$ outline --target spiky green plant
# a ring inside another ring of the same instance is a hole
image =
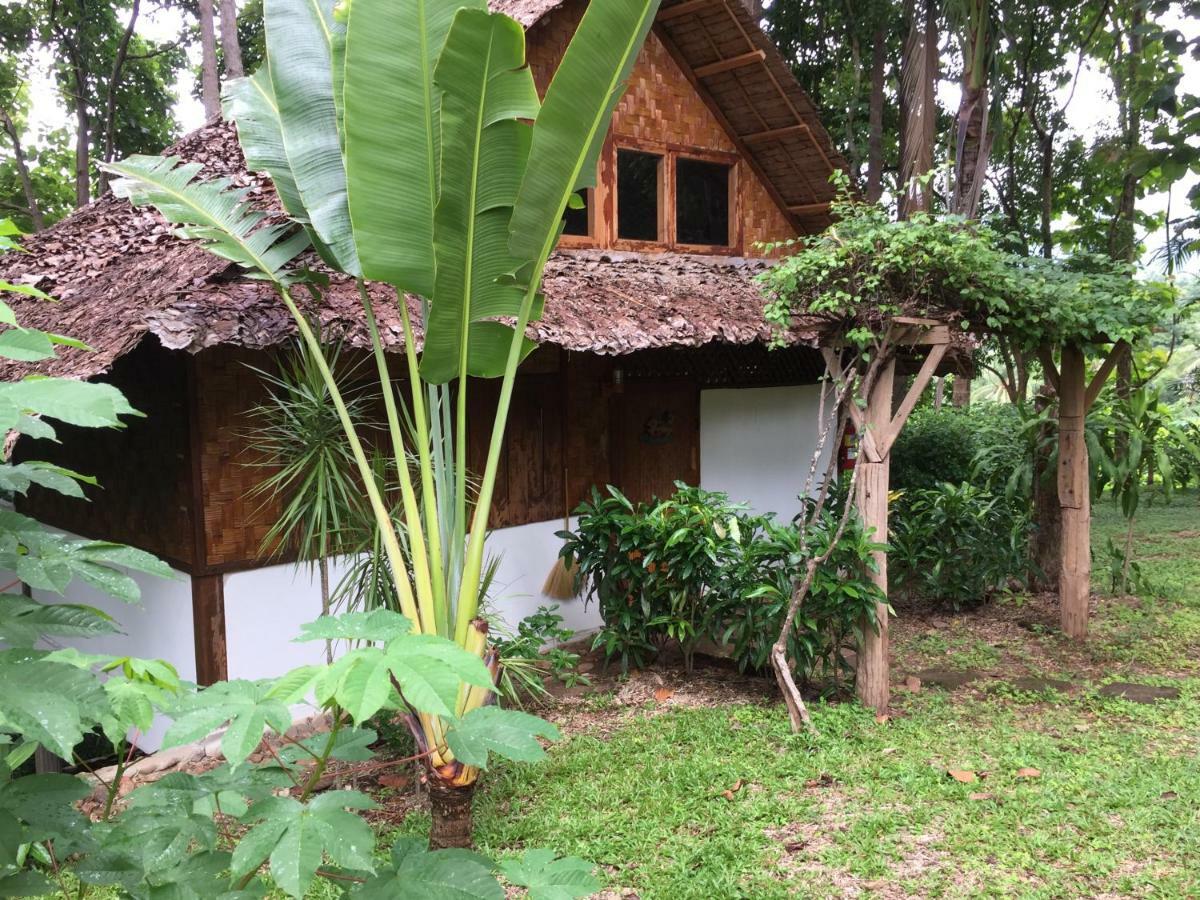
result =
[[[541,312],[541,275],[560,234],[565,209],[576,192],[594,184],[597,160],[613,109],[657,11],[658,0],[606,0],[589,5],[542,101],[526,63],[523,27],[513,19],[487,12],[485,0],[348,0],[335,17],[332,0],[265,0],[267,67],[231,89],[229,107],[250,166],[270,176],[292,223],[266,225],[227,182],[198,182],[199,167],[172,159],[136,157],[109,167],[123,179],[116,189],[136,202],[152,204],[183,233],[273,284],[322,372],[375,519],[401,611],[421,634],[446,636],[498,668],[479,609],[488,524],[517,367],[533,346],[524,333]],[[378,372],[392,456],[400,462],[413,452],[418,466],[395,465],[408,546],[404,547],[361,437],[297,298],[320,297],[321,286],[294,267],[295,257],[311,245],[327,265],[356,279]],[[434,845],[463,844],[469,834],[470,795],[480,771],[460,761],[463,754],[447,724],[493,702],[494,692],[463,684],[451,716],[413,715],[417,744],[429,751]],[[472,505],[466,445],[469,377],[502,379],[484,467]],[[403,330],[410,395],[402,407],[392,386],[366,278],[390,286]],[[405,295],[420,297],[416,322]],[[415,440],[406,441],[403,416],[409,416]]]

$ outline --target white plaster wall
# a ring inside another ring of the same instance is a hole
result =
[[[324,641],[294,643],[302,625],[318,618],[322,614],[319,575],[316,569],[294,564],[281,564],[225,575],[224,582],[228,678],[256,679],[276,677],[291,669],[324,661]],[[330,566],[330,586],[335,588],[349,566],[346,558],[334,558]]]
[[[542,606],[559,605],[558,614],[563,617],[565,626],[581,633],[599,628],[602,623],[595,603],[585,607],[582,599],[577,597],[564,600],[550,597],[542,593],[542,588],[558,557],[563,542],[554,535],[563,530],[564,522],[560,520],[536,523],[493,531],[487,542],[487,554],[500,557],[500,564],[491,593],[493,598],[492,610],[512,627]],[[577,519],[573,518],[569,522],[572,529],[577,526]]]
[[[733,502],[747,502],[756,513],[774,512],[782,520],[787,520],[800,511],[799,495],[803,489],[819,437],[818,428],[820,385],[767,388],[706,390],[701,392],[700,436],[701,452],[701,486],[708,490],[726,492]],[[818,472],[823,471],[833,447],[826,446]]]

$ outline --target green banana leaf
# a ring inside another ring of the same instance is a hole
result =
[[[439,126],[440,96],[433,83],[433,69],[455,14],[459,8],[486,9],[485,0],[353,0],[347,22],[343,87],[345,149],[350,211],[364,275],[430,299],[434,291],[433,232],[439,180],[440,142]]]
[[[243,150],[248,168],[252,171],[265,173],[270,177],[286,213],[294,220],[305,225],[311,242],[321,258],[329,265],[337,269],[338,263],[332,252],[320,239],[312,228],[298,190],[284,149],[278,107],[275,101],[273,86],[267,68],[263,66],[251,76],[233,80],[227,84],[223,100],[225,116],[237,124],[239,142]]]
[[[288,224],[260,227],[266,216],[245,203],[245,189],[232,189],[230,179],[196,180],[202,166],[197,163],[180,164],[179,157],[132,156],[125,160],[101,165],[108,171],[121,177],[112,184],[114,195],[130,199],[136,205],[152,204],[169,223],[180,226],[176,231],[182,238],[197,240],[211,253],[243,266],[251,274],[285,283],[296,279],[286,268],[309,244],[307,233]]]
[[[443,383],[463,374],[493,378],[503,373],[513,329],[490,319],[518,316],[525,292],[510,277],[522,264],[508,253],[508,225],[528,155],[532,129],[521,120],[533,120],[538,114],[538,97],[530,70],[526,67],[524,31],[520,24],[504,15],[464,9],[456,15],[435,71],[435,83],[442,91],[442,151],[441,190],[435,214],[434,241],[436,275],[421,364],[421,376],[430,383]]]
[[[510,250],[515,257],[532,261],[542,259],[557,240],[564,211],[574,191],[594,186],[598,157],[613,109],[623,93],[628,75],[641,49],[659,6],[659,0],[606,0],[590,3],[547,91],[535,125],[529,161],[511,221]]]
[[[269,70],[279,115],[283,144],[297,188],[313,230],[327,246],[343,271],[356,275],[360,270],[348,211],[345,173],[337,127],[337,115],[333,96],[332,45],[332,0],[265,0],[264,11]]]

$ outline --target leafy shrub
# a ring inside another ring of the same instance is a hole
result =
[[[1009,480],[1013,472],[1026,464],[1028,445],[1020,415],[1011,403],[981,403],[965,409],[946,406],[939,410],[929,407],[915,410],[896,441],[891,453],[891,487],[896,490],[929,489],[945,482],[956,484],[965,482],[1003,487]]]
[[[577,532],[563,532],[565,557],[578,563],[587,601],[598,603],[604,625],[593,644],[625,667],[644,665],[670,643],[678,643],[689,667],[696,646],[702,639],[729,645],[740,670],[761,671],[767,669],[770,647],[778,636],[795,581],[802,576],[805,559],[798,527],[748,513],[745,506],[731,503],[727,495],[679,484],[673,497],[635,505],[610,485],[607,497],[593,489],[592,501],[580,507]],[[789,639],[791,658],[802,678],[839,669],[840,651],[881,596],[866,576],[874,546],[853,523],[827,565],[821,568]],[[820,554],[835,525],[830,512],[811,531],[808,553]]]
[[[714,614],[721,642],[730,645],[740,671],[767,671],[771,648],[780,633],[797,579],[803,576],[806,560],[824,554],[838,525],[837,508],[829,509],[809,527],[807,549],[802,546],[800,530],[793,524],[779,524],[768,517],[761,519],[762,530],[748,541],[742,558],[718,594]],[[817,675],[836,681],[853,673],[842,651],[856,647],[864,621],[875,628],[877,602],[886,602],[884,594],[865,574],[875,569],[872,552],[880,547],[865,533],[860,520],[852,516],[829,560],[815,571],[810,589],[796,616],[788,641],[788,657],[804,680]]]
[[[563,627],[563,617],[557,613],[559,606],[540,606],[537,611],[518,623],[516,635],[505,635],[498,627],[493,627],[494,638],[492,644],[499,656],[501,667],[497,683],[498,693],[507,704],[522,706],[525,701],[539,701],[549,696],[544,680],[547,674],[569,687],[589,683],[587,677],[578,671],[580,655],[560,646],[572,639],[576,633],[571,629]]]
[[[957,485],[943,483],[933,488],[905,491],[892,506],[890,528],[889,577],[893,588],[908,596],[950,603],[956,609],[976,605],[1007,586],[1010,579],[1022,577],[1028,570],[1029,518],[1024,506],[967,483]]]

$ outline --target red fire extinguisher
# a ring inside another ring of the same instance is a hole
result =
[[[848,421],[845,428],[842,442],[839,448],[838,467],[839,472],[847,472],[854,469],[858,453],[858,436],[853,423]]]

